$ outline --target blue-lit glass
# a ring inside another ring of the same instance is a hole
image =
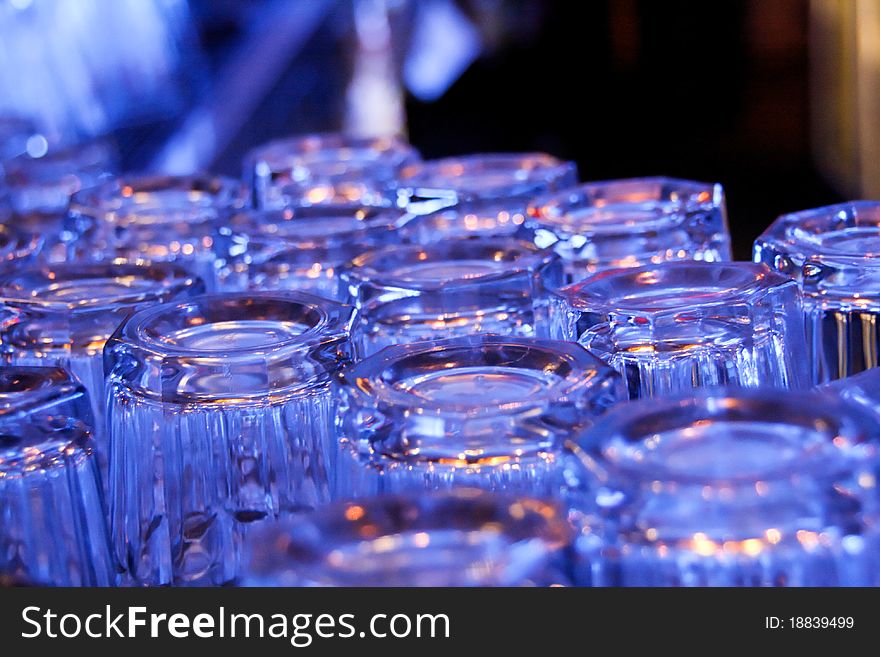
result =
[[[58,366],[70,371],[85,387],[93,405],[99,460],[105,467],[107,456],[107,438],[103,423],[105,397],[104,388],[103,349],[107,340],[130,313],[153,304],[187,298],[204,292],[204,283],[180,267],[167,263],[67,263],[40,265],[9,266],[0,270],[0,358],[4,364]]]
[[[422,215],[408,215],[408,219],[399,232],[406,241],[418,244],[430,244],[454,238],[470,236],[499,237],[513,237],[521,231],[526,218],[526,200],[519,199],[465,202]]]
[[[415,163],[402,169],[399,176],[398,202],[412,212],[423,214],[460,202],[520,199],[526,201],[538,195],[571,187],[577,183],[577,170],[574,162],[565,162],[544,153],[491,153],[467,155]]]
[[[349,307],[302,293],[253,294],[206,295],[187,302],[162,304],[133,314],[105,346],[110,434],[110,499],[111,531],[118,560],[127,568],[129,581],[146,585],[216,585],[232,580],[237,573],[239,541],[247,523],[287,511],[310,508],[329,499],[328,464],[335,443],[329,380],[349,357],[348,340]]]
[[[524,232],[542,248],[551,247],[562,257],[566,268],[566,283],[574,283],[604,269],[647,265],[677,260],[727,261],[731,259],[730,239],[727,227],[724,193],[721,185],[658,177],[589,183],[535,200],[530,204]]]
[[[70,586],[108,586],[114,583],[116,574],[112,562],[102,487],[91,434],[92,428],[90,405],[85,389],[60,368],[4,367],[0,368],[0,573],[45,585]]]
[[[880,315],[880,201],[857,201],[780,216],[754,243],[754,259],[798,280],[802,287],[813,382],[820,383],[844,377],[879,365],[880,334],[877,328],[877,320]]]
[[[59,149],[50,148],[43,137],[36,137],[40,142],[26,152],[3,163],[3,194],[13,214],[16,225],[41,235],[45,242],[43,257],[53,262],[63,261],[67,256],[67,251],[76,236],[66,224],[65,218],[71,196],[81,190],[90,188],[110,179],[116,169],[116,152],[108,142],[96,141]]]
[[[340,281],[358,309],[352,338],[360,355],[369,355],[388,345],[482,333],[545,337],[549,329],[547,317],[548,290],[558,286],[561,276],[561,264],[555,254],[516,240],[474,237],[446,241],[426,246],[412,245],[386,247],[360,255],[341,271]]]
[[[256,208],[275,209],[325,203],[376,205],[394,199],[394,182],[401,167],[420,160],[417,150],[399,138],[358,138],[336,133],[325,133],[299,136],[273,141],[258,147],[248,153],[244,162],[244,178],[249,184]]]
[[[575,436],[624,395],[617,373],[577,344],[558,341],[480,335],[387,348],[345,370],[338,380],[335,395],[339,404],[337,424],[341,447],[336,467],[334,492],[337,498],[462,487],[515,491],[540,497],[551,496],[560,487],[558,461],[564,442]]]
[[[839,396],[852,402],[857,403],[868,409],[872,412],[880,415],[880,368],[875,367],[842,379],[838,379],[818,385],[814,388],[820,392]]]
[[[248,536],[241,586],[525,586],[545,583],[547,567],[570,541],[572,533],[561,510],[549,502],[481,491],[463,489],[430,495],[385,496],[332,504],[309,515],[262,526]]]
[[[25,229],[21,229],[12,223],[0,224],[0,266],[8,266],[14,263],[19,264],[32,261],[40,254],[45,243],[45,239],[39,234],[30,232]]]
[[[243,208],[248,199],[244,187],[234,180],[220,177],[194,176],[144,177],[117,179],[74,195],[71,202],[67,229],[78,238],[69,245],[71,258],[95,260],[144,259],[154,262],[174,261],[202,278],[207,286],[213,285],[215,262],[213,238],[233,210]]]
[[[365,251],[401,241],[396,229],[404,214],[392,207],[344,206],[322,205],[271,211],[241,211],[231,217],[215,240],[218,257],[217,274],[217,289],[224,291],[251,290],[303,290],[330,299],[339,297],[338,274],[340,267]]]
[[[761,390],[713,390],[665,400],[643,400],[612,411],[587,432],[567,456],[566,477],[572,519],[579,530],[574,569],[576,584],[605,586],[843,586],[880,584],[877,483],[879,418],[833,397],[804,392]]]
[[[552,314],[551,337],[577,341],[621,372],[631,398],[660,396],[701,387],[724,385],[753,387],[801,388],[809,385],[800,295],[796,282],[757,263],[710,263],[690,261],[666,263],[654,266],[609,270],[561,290]]]

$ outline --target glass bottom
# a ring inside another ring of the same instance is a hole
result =
[[[477,311],[453,311],[433,313],[415,311],[403,304],[391,303],[377,311],[365,311],[352,333],[352,340],[359,358],[369,356],[388,346],[480,334],[527,337],[546,337],[548,332],[546,312],[542,307],[523,307],[507,306]]]
[[[880,308],[875,307],[863,309],[853,308],[851,303],[844,307],[823,302],[806,311],[806,333],[811,352],[812,383],[818,384],[844,378],[880,365],[880,333],[877,326]]]
[[[258,269],[222,273],[218,275],[215,289],[219,292],[235,292],[296,291],[309,293],[323,298],[345,302],[348,297],[347,293],[340,293],[339,282],[334,267],[312,267],[306,268],[296,268]]]
[[[237,574],[240,540],[248,524],[286,511],[308,509],[329,499],[328,452],[333,442],[332,401],[326,390],[264,406],[227,404],[177,404],[152,402],[118,387],[111,392],[109,409],[111,444],[110,481],[111,530],[118,560],[126,566],[131,583],[151,585],[219,585],[232,581]]]

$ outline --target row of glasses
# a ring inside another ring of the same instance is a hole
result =
[[[138,189],[136,185],[126,185],[111,193],[113,200],[108,213],[81,212],[71,214],[85,229],[82,234],[102,236],[97,241],[101,244],[93,251],[93,257],[108,258],[110,255],[125,255],[131,257],[131,253],[151,255],[153,259],[179,260],[185,263],[197,263],[200,272],[210,279],[218,272],[213,253],[219,241],[230,248],[224,247],[223,254],[229,254],[229,263],[235,262],[234,272],[245,273],[246,280],[251,271],[257,272],[263,255],[258,247],[259,240],[241,241],[240,235],[262,237],[266,250],[275,246],[270,235],[280,226],[294,233],[302,228],[305,240],[298,245],[291,239],[287,254],[274,261],[283,265],[276,270],[290,275],[290,287],[298,288],[302,281],[317,279],[324,287],[311,288],[330,294],[330,290],[337,289],[338,299],[350,294],[363,318],[363,323],[354,327],[355,352],[369,354],[388,344],[411,342],[427,337],[428,339],[448,334],[451,328],[462,326],[461,335],[485,330],[492,324],[484,319],[498,320],[505,310],[497,313],[498,303],[531,306],[530,317],[527,311],[525,320],[515,317],[510,324],[501,323],[499,332],[516,332],[522,330],[528,336],[542,331],[540,318],[549,311],[543,297],[548,288],[558,286],[558,275],[547,276],[547,271],[557,267],[561,259],[564,263],[567,251],[561,248],[555,256],[532,245],[511,239],[512,234],[534,240],[536,234],[532,221],[539,214],[533,211],[522,213],[517,208],[522,207],[521,199],[512,202],[508,211],[502,202],[480,201],[478,194],[468,196],[465,184],[456,197],[459,200],[470,199],[459,207],[444,208],[434,214],[416,218],[410,225],[414,228],[421,222],[434,221],[442,214],[451,236],[460,237],[456,227],[462,225],[481,235],[484,232],[493,237],[468,240],[437,238],[438,245],[415,246],[385,246],[384,241],[397,239],[384,234],[375,243],[366,243],[373,251],[364,255],[364,263],[357,263],[357,258],[349,266],[341,267],[341,263],[350,258],[346,253],[344,259],[322,257],[320,240],[313,239],[317,248],[310,254],[308,226],[297,226],[298,221],[309,222],[304,208],[291,208],[261,214],[242,209],[244,200],[225,205],[218,202],[218,207],[211,207],[215,200],[203,194],[203,189],[171,185],[172,194],[163,195],[164,188]],[[748,283],[749,272],[742,278],[731,273],[723,265],[706,266],[695,275],[697,279],[681,282],[677,294],[691,292],[690,302],[708,300],[709,312],[702,317],[690,317],[680,312],[671,314],[672,333],[648,331],[642,345],[657,352],[657,335],[667,336],[658,341],[667,345],[678,340],[685,341],[709,326],[714,332],[708,341],[706,353],[690,353],[684,348],[684,360],[692,358],[693,362],[680,369],[676,361],[672,378],[680,381],[666,388],[661,383],[642,391],[641,381],[654,377],[651,370],[659,372],[659,380],[667,382],[669,366],[656,360],[643,367],[636,367],[639,371],[634,385],[627,376],[634,368],[625,358],[614,365],[623,373],[632,396],[659,394],[666,390],[705,386],[721,382],[758,386],[767,381],[776,381],[778,385],[797,385],[797,368],[785,361],[785,345],[797,344],[796,329],[789,329],[792,308],[790,289],[778,281],[770,281],[767,285]],[[266,494],[265,506],[251,503],[224,503],[222,494],[217,499],[200,493],[191,495],[198,503],[184,505],[188,509],[180,516],[186,518],[178,523],[175,517],[168,526],[161,525],[163,512],[157,503],[139,519],[125,518],[129,530],[132,527],[144,529],[142,519],[149,517],[148,527],[160,527],[159,533],[167,537],[164,541],[140,550],[131,546],[143,538],[134,529],[119,542],[123,545],[120,560],[127,564],[138,563],[142,568],[133,579],[146,584],[149,582],[193,583],[202,581],[217,583],[229,581],[236,572],[237,541],[244,530],[238,526],[251,520],[278,514],[288,507],[309,506],[310,504],[284,499],[278,503],[272,492]],[[692,212],[694,203],[682,201],[684,192],[669,192],[669,204],[657,203],[661,208],[658,212],[665,215],[675,215],[674,206],[679,216],[666,222],[654,219],[650,211],[645,209],[645,196],[630,194],[626,201],[610,202],[600,196],[597,206],[606,210],[592,213],[600,215],[598,223],[607,222],[614,229],[608,232],[613,235],[617,225],[631,225],[648,237],[638,237],[639,243],[652,244],[651,239],[668,233],[671,247],[649,257],[650,262],[658,263],[654,272],[661,280],[675,272],[674,266],[662,264],[665,261],[689,257],[711,261],[725,259],[723,201],[720,212],[710,206],[715,203],[718,193],[702,199],[708,204]],[[632,293],[635,298],[648,297],[647,307],[640,307],[636,301],[636,311],[646,310],[650,316],[633,314],[630,299],[621,299],[613,295],[604,300],[607,310],[605,323],[624,324],[618,319],[627,313],[634,315],[633,323],[638,326],[661,314],[650,299],[660,287],[645,294]],[[327,450],[322,455],[324,463],[345,457],[357,461],[366,455],[371,457],[356,465],[355,470],[384,471],[385,462],[381,468],[375,468],[377,454],[388,455],[383,449],[392,442],[377,444],[378,450],[357,452]],[[595,267],[583,260],[567,269],[567,283],[605,268],[600,263]],[[262,468],[268,461],[266,454],[272,450],[260,449],[249,453],[248,468]],[[508,261],[516,262],[524,258],[523,254],[541,254],[537,268],[539,276],[535,276],[532,266],[510,267]],[[317,195],[311,199],[314,211],[312,229],[316,233],[321,233],[320,222],[327,219],[327,215],[321,214],[320,200]],[[401,450],[399,444],[395,448],[415,465],[412,468],[401,468],[397,472],[414,471],[419,480],[419,468],[425,464],[419,462],[418,447],[415,453]],[[732,353],[738,359],[733,368],[710,366],[703,372],[698,366],[708,361],[721,361]],[[462,318],[449,311],[448,298],[460,293],[465,309]],[[296,260],[284,264],[284,260],[305,251],[304,259],[311,261],[303,274],[290,265]],[[702,243],[708,243],[712,247],[704,249],[702,246],[691,251],[682,236],[709,235]],[[487,167],[486,187],[495,189],[492,176],[503,180],[504,166]],[[397,313],[400,307],[391,303],[406,299],[415,300],[416,321],[412,323],[413,312]],[[166,200],[179,213],[174,221],[165,222],[161,216]],[[494,203],[496,208],[482,214],[487,221],[479,221],[476,213],[467,212],[466,207],[489,207]],[[362,338],[365,335],[381,334],[383,331],[392,333],[392,339],[373,343]],[[620,342],[627,350],[634,345],[626,342],[631,335],[624,330],[622,340],[611,339],[610,355]],[[378,209],[362,205],[363,217],[356,217],[355,221],[363,221],[372,212],[388,210],[387,203]],[[463,166],[460,173],[454,168],[443,175],[450,175],[454,185],[457,176],[466,183],[469,179]],[[599,313],[583,312],[575,324],[590,324]],[[247,431],[227,441],[233,451],[241,446],[242,436],[247,441]],[[656,183],[642,194],[667,194],[664,186]],[[524,268],[531,275],[532,285],[521,285],[518,276]],[[181,240],[175,233],[180,225],[184,226],[186,235],[195,235],[197,239]],[[456,396],[455,390],[464,379],[458,380],[453,376],[449,394]],[[727,314],[721,310],[730,301],[740,309]],[[377,300],[375,313],[364,312],[370,300]],[[481,252],[471,250],[472,245],[490,245],[492,248]],[[230,287],[264,285],[262,282],[233,283]],[[418,313],[423,306],[441,309],[438,312],[431,310],[419,318]],[[143,246],[158,243],[160,247],[156,252],[144,251]],[[247,488],[258,498],[261,485],[257,483]],[[499,239],[492,234],[496,228],[505,231],[506,239]],[[409,433],[418,443],[419,434],[406,430],[403,444],[409,439]],[[664,317],[659,317],[652,327],[665,329]],[[285,248],[273,253],[264,260],[272,262]],[[607,264],[628,265],[641,262],[620,262],[610,259]],[[155,439],[148,442],[156,442],[155,427],[161,422],[143,423],[143,426],[152,425]],[[236,222],[229,219],[238,213],[238,225],[247,229],[236,230]],[[751,303],[759,308],[750,316],[747,308]],[[521,455],[514,452],[514,460],[518,458],[522,464],[527,449]],[[493,444],[477,444],[477,450],[491,448]],[[357,241],[343,237],[336,245]],[[184,466],[173,478],[184,476],[187,471]],[[669,294],[666,301],[661,301],[661,306],[668,303],[676,294]],[[485,386],[486,377],[481,374],[478,385]],[[401,233],[405,234],[410,224],[404,221]],[[730,265],[731,271],[744,269],[741,265]],[[387,304],[391,310],[387,315],[380,311]],[[246,470],[234,471],[233,481]],[[242,316],[251,319],[249,310],[242,310]],[[180,410],[169,407],[168,413],[180,414]],[[447,363],[453,369],[457,367],[452,357]],[[585,223],[584,234],[588,234],[591,223]],[[270,226],[264,236],[259,233],[264,226]],[[679,376],[690,367],[691,376]],[[408,214],[414,214],[416,205],[411,204]],[[476,387],[471,385],[470,392],[476,398]],[[374,287],[380,288],[379,294],[372,296]],[[508,287],[509,278],[519,283]],[[123,482],[128,478],[128,473],[116,481]],[[431,423],[418,424],[419,431]],[[624,215],[614,216],[623,206]],[[385,233],[394,233],[385,223]],[[442,469],[433,471],[442,479]],[[383,276],[394,283],[386,286]],[[199,326],[204,317],[188,328]],[[705,230],[700,234],[695,227],[702,226]],[[169,486],[179,488],[179,483],[171,482]],[[371,485],[365,487],[365,493],[371,493]],[[227,485],[225,490],[235,489],[235,485]],[[528,175],[522,189],[528,188]],[[444,294],[444,288],[449,288],[452,294]],[[501,388],[505,388],[504,377],[501,378]],[[80,203],[80,207],[88,208],[88,203]],[[626,279],[626,273],[614,272]],[[165,326],[155,334],[165,333]],[[233,395],[233,391],[225,390],[227,396]],[[190,356],[198,352],[194,346]],[[117,522],[115,528],[121,527],[122,521]],[[145,532],[152,540],[152,531]],[[395,228],[401,224],[395,218]],[[624,212],[631,212],[628,220]],[[141,510],[149,506],[145,501]],[[159,548],[151,554],[151,547]],[[552,191],[552,186],[541,191]],[[415,256],[414,260],[408,260],[409,255]],[[774,356],[781,362],[773,363]],[[588,217],[592,211],[582,213]],[[132,240],[126,233],[136,236]],[[168,331],[176,335],[175,328]],[[320,459],[307,459],[318,463]],[[148,496],[139,497],[143,502]],[[245,255],[236,262],[233,259]],[[469,388],[465,385],[461,389],[465,391]],[[466,454],[466,460],[474,454]],[[651,254],[652,247],[645,249]],[[596,284],[592,279],[586,283]],[[554,281],[550,286],[545,281]],[[330,479],[332,472],[325,474]],[[473,165],[476,158],[470,158]],[[357,228],[362,224],[352,224]],[[782,293],[777,288],[785,288]]]
[[[439,488],[427,479],[407,482],[391,469],[392,480],[370,487],[365,496],[325,506],[309,517],[299,516],[259,527],[247,537],[239,585],[398,586],[527,585],[570,584],[585,586],[876,586],[880,581],[877,480],[880,444],[880,415],[828,393],[715,388],[682,397],[639,401],[617,408],[563,443],[558,455],[558,505],[541,502],[518,489],[492,493],[465,487],[466,483],[486,487],[487,479],[461,477],[453,487],[454,465],[437,460],[433,477],[446,476],[440,491],[426,494],[424,489]],[[414,452],[409,463],[412,472],[424,475],[428,459],[420,464]],[[399,456],[419,443],[407,444],[404,432],[395,447]],[[494,442],[483,440],[470,444],[481,449]],[[381,482],[381,471],[370,476]],[[433,440],[426,447],[444,446]]]

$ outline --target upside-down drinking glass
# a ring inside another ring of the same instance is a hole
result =
[[[571,530],[561,510],[551,503],[523,497],[465,489],[441,493],[398,496],[391,495],[337,503],[323,507],[313,515],[262,526],[248,537],[241,586],[521,586],[543,584],[545,573],[560,551],[570,543]]]
[[[845,377],[879,365],[880,334],[876,322],[880,314],[880,201],[856,201],[781,216],[756,240],[754,247],[754,259],[798,280],[802,288],[813,381],[819,383]]]
[[[256,208],[275,209],[325,203],[374,205],[393,200],[395,188],[393,182],[401,168],[420,159],[417,150],[399,138],[358,138],[336,133],[325,133],[300,136],[273,141],[256,148],[246,155],[244,163],[244,178],[249,184]]]
[[[108,586],[114,583],[116,575],[111,556],[103,494],[91,433],[92,429],[90,405],[84,388],[59,368],[1,366],[0,371],[0,572],[35,583],[62,586]]]
[[[240,537],[249,522],[293,510],[310,508],[329,499],[328,464],[334,440],[329,380],[348,358],[349,307],[302,293],[252,294],[205,295],[190,301],[162,304],[136,313],[123,324],[106,345],[105,356],[109,393],[111,531],[118,560],[127,568],[130,581],[141,584],[221,584],[235,578]]]
[[[567,284],[574,283],[604,269],[647,265],[676,260],[727,261],[731,259],[730,240],[727,227],[724,194],[721,185],[658,177],[589,183],[537,199],[530,204],[524,232],[541,247],[552,247],[564,260]]]
[[[349,295],[358,311],[352,339],[360,356],[367,356],[389,345],[483,333],[544,337],[549,330],[548,309],[549,290],[559,285],[562,266],[555,254],[516,240],[474,237],[447,241],[426,246],[410,245],[388,247],[364,253],[353,260],[340,274],[341,289]]]
[[[419,162],[403,168],[398,177],[398,203],[413,213],[423,214],[462,202],[487,201],[509,201],[514,198],[526,201],[538,195],[571,187],[577,183],[577,171],[575,163],[563,161],[544,153],[491,153],[469,155]]]
[[[315,206],[266,211],[241,211],[231,217],[215,240],[218,257],[217,270],[217,289],[224,291],[251,290],[301,290],[331,299],[339,297],[338,274],[340,267],[365,251],[400,242],[396,228],[403,215],[400,211],[390,207],[319,205]]]
[[[880,552],[878,548],[877,462],[880,419],[834,397],[801,391],[719,390],[697,392],[678,399],[644,400],[613,411],[591,428],[566,457],[568,496],[574,522],[580,531],[576,541],[575,582],[582,585],[617,586],[818,586],[877,585],[880,581]]]
[[[148,305],[190,297],[205,291],[202,282],[178,266],[167,263],[132,263],[117,261],[104,263],[65,263],[34,266],[16,266],[0,269],[0,357],[4,364],[60,366],[70,371],[85,387],[92,402],[99,462],[106,467],[108,443],[103,421],[105,401],[103,361],[103,348],[107,340],[129,314]]]
[[[563,445],[624,395],[617,373],[577,344],[558,341],[482,335],[389,347],[347,369],[337,378],[339,456],[336,466],[334,493],[340,498],[383,493],[467,487],[514,491],[547,498],[559,488],[558,460]]]
[[[65,260],[69,248],[76,237],[65,221],[70,197],[81,190],[90,188],[108,180],[116,170],[116,156],[114,148],[106,142],[95,141],[60,149],[50,149],[37,156],[22,154],[2,164],[4,172],[3,180],[4,194],[11,209],[17,226],[41,235],[45,243],[43,256],[52,263]]]
[[[614,366],[623,376],[631,398],[659,396],[701,387],[724,385],[755,387],[800,388],[808,386],[807,357],[800,296],[796,282],[757,263],[709,263],[691,261],[605,271],[561,290],[551,313],[551,337],[577,341]]]
[[[405,241],[417,244],[430,244],[446,240],[469,236],[500,237],[513,237],[521,231],[526,217],[526,200],[519,199],[464,202],[422,215],[407,215],[408,220],[404,223],[399,232]]]
[[[124,259],[144,259],[154,262],[174,261],[199,276],[209,287],[213,284],[215,262],[213,238],[232,211],[245,205],[247,196],[244,187],[233,180],[220,177],[192,176],[146,177],[122,178],[76,194],[71,199],[67,230],[77,238],[70,245],[70,256],[79,259],[101,260]]]

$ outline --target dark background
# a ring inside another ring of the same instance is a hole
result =
[[[429,157],[471,150],[545,150],[576,161],[584,181],[659,174],[723,183],[727,192],[730,226],[738,259],[749,259],[752,241],[774,217],[784,212],[805,209],[841,199],[818,175],[811,161],[808,101],[807,2],[752,3],[724,1],[698,2],[680,0],[617,2],[568,2],[559,0],[541,3],[543,11],[532,38],[514,40],[472,66],[444,97],[431,105],[411,100],[407,106],[411,140]]]

